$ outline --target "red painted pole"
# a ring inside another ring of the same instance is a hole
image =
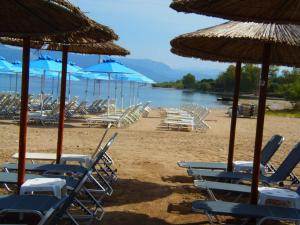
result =
[[[66,90],[67,74],[67,70],[68,50],[68,46],[63,46],[62,51],[62,69],[61,84],[60,101],[60,105],[59,124],[58,131],[57,150],[57,154],[56,163],[59,164],[60,162],[61,157],[63,148],[63,132],[64,128],[65,108]]]
[[[266,99],[267,95],[268,77],[270,61],[271,45],[269,44],[265,44],[264,49],[263,56],[263,60],[261,73],[260,84],[260,88],[258,108],[258,113],[256,131],[255,147],[254,151],[253,168],[253,173],[251,191],[251,204],[257,204],[258,198],[258,188],[260,172],[260,163],[262,143],[263,137],[264,121],[265,115]]]
[[[232,172],[233,170],[233,165],[234,145],[235,141],[236,125],[237,118],[238,102],[240,90],[241,69],[241,62],[237,62],[236,64],[235,75],[235,85],[233,101],[232,110],[231,120],[230,137],[229,144],[228,159],[227,170],[228,172]]]
[[[29,79],[29,75],[30,53],[30,38],[24,38],[23,41],[22,72],[22,76],[21,99],[21,104],[20,119],[19,142],[19,146],[18,169],[18,178],[17,182],[18,186],[18,193],[19,191],[21,186],[24,182],[25,176],[26,151],[27,126],[28,114],[28,101]]]

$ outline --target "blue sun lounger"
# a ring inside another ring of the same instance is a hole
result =
[[[31,195],[6,195],[0,196],[0,215],[4,215],[7,213],[12,214],[18,214],[20,213],[25,214],[36,215],[40,217],[40,221],[37,225],[44,225],[57,224],[57,221],[61,219],[64,214],[67,219],[72,221],[73,224],[77,224],[75,217],[71,214],[66,212],[70,206],[74,207],[74,205],[81,207],[85,207],[76,197],[83,187],[84,184],[90,175],[91,171],[87,171],[78,181],[72,192],[67,196],[61,199],[59,199],[53,196]],[[95,215],[89,215],[90,218]],[[88,211],[84,211],[87,213]]]
[[[267,143],[263,149],[261,153],[261,165],[266,166],[267,164],[283,142],[285,138],[279,135],[274,135]],[[219,170],[227,170],[227,163],[217,162],[194,162],[179,161],[177,165],[184,168],[199,169]]]
[[[194,186],[202,190],[207,190],[208,193],[212,199],[217,200],[213,192],[211,191],[223,191],[227,193],[229,192],[236,193],[241,194],[239,195],[246,194],[250,194],[251,192],[251,186],[247,185],[238,184],[219,182],[207,181],[199,180],[195,180],[194,182]],[[296,191],[300,196],[300,185]]]
[[[192,210],[195,212],[205,213],[208,217],[210,224],[220,224],[220,220],[215,216],[221,215],[235,217],[237,218],[256,219],[257,223],[255,223],[259,225],[267,220],[290,221],[300,221],[300,210],[293,208],[288,208],[272,206],[262,205],[255,205],[240,203],[236,203],[220,201],[206,201],[199,200],[192,202]],[[238,221],[237,224],[241,224],[241,221]]]
[[[300,160],[300,141],[299,143],[294,146],[294,147],[283,162],[281,164],[275,172],[269,176],[260,175],[260,181],[267,184],[276,183],[285,181],[287,177],[289,177],[293,170],[299,162]],[[250,173],[234,172],[218,172],[209,170],[205,170],[189,169],[188,171],[188,175],[191,176],[202,179],[208,177],[206,178],[211,178],[219,180],[233,180],[237,181],[240,180],[251,180],[252,178],[252,174]]]
[[[101,199],[104,195],[103,194],[110,194],[114,191],[113,190],[109,184],[104,182],[107,186],[103,186],[103,183],[99,183],[97,179],[95,179],[92,175],[92,173],[89,173],[89,177],[88,181],[96,186],[96,189],[85,189],[86,194],[88,194],[90,198],[91,198],[99,203]],[[66,180],[66,185],[69,189],[73,190],[76,186],[78,183],[78,179],[75,177],[67,176],[47,175],[26,174],[25,179],[25,180],[29,179],[40,178],[53,178],[53,177],[57,178],[61,178]],[[10,184],[16,184],[17,180],[17,174],[15,173],[0,173],[0,183],[7,185]],[[117,133],[115,133],[104,147],[103,149],[99,151],[96,157],[96,158],[100,158],[103,157],[113,142],[115,138],[117,135]],[[97,164],[97,160],[94,160],[93,164],[90,167],[84,174],[89,171],[93,172],[94,169]],[[102,194],[100,198],[96,199],[94,195],[91,193],[98,193]]]
[[[38,172],[45,173],[40,175],[36,174],[26,174],[25,180],[37,178],[52,177],[58,177],[66,180],[67,186],[72,188],[77,184],[77,180],[72,176],[63,176],[53,175],[53,173],[68,174],[72,174],[77,176],[84,173],[90,169],[88,169],[78,165],[50,164],[25,164],[28,165],[27,171]],[[17,173],[9,173],[8,171],[17,169],[17,164],[2,164],[3,168],[7,171],[6,173],[0,171],[0,183],[11,184],[15,184],[17,180]],[[98,172],[96,167],[98,163],[104,156],[114,141],[118,134],[119,133],[114,133],[102,150],[101,150],[94,156],[93,163],[94,166],[90,168],[100,176],[102,175]],[[100,185],[99,181],[92,174],[90,178],[91,178],[98,188],[102,189],[103,192],[107,192],[109,195],[112,194],[112,189],[108,182],[102,177],[101,182],[102,182]],[[104,182],[105,187],[102,185]]]

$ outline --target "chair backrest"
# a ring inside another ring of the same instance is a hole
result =
[[[261,164],[265,166],[270,160],[275,153],[283,142],[285,138],[279,135],[274,135],[268,142],[263,149],[261,153]]]
[[[78,182],[77,185],[69,195],[60,201],[60,203],[54,207],[48,213],[47,217],[43,218],[43,220],[37,225],[50,225],[57,224],[59,220],[73,202],[77,195],[80,191],[88,178],[89,178],[92,173],[94,167],[97,165],[98,161],[94,160],[92,164],[88,169],[81,177]],[[112,144],[116,137],[118,133],[115,133],[110,139],[107,143],[98,153],[96,157],[99,160],[102,158]]]
[[[274,173],[270,176],[271,182],[280,182],[285,180],[290,174],[299,162],[300,160],[300,142],[298,142],[291,151],[285,159]]]
[[[92,172],[93,171],[89,170],[85,173],[84,173],[78,182],[77,185],[69,195],[60,201],[60,203],[50,210],[42,220],[38,225],[52,225],[57,224],[74,200],[86,181],[88,179]]]
[[[112,136],[103,148],[101,148],[101,149],[95,156],[92,163],[91,164],[88,169],[89,170],[93,170],[100,160],[101,160],[108,150],[113,143],[118,134],[117,132],[112,135]]]
[[[97,147],[91,157],[93,159],[97,154],[100,150],[104,139],[106,136],[112,125],[110,122],[107,126],[107,127]]]
[[[73,202],[77,195],[79,193],[86,181],[90,176],[94,168],[98,162],[99,161],[95,160],[85,173],[82,176],[79,180],[76,187],[73,190],[69,195],[65,198],[55,207],[49,212],[48,218],[44,218],[44,219],[41,224],[37,224],[40,225],[50,225],[57,224],[59,220]],[[104,155],[112,144],[114,140],[117,135],[117,133],[115,133],[110,139],[104,147],[98,152],[97,157],[100,160]]]

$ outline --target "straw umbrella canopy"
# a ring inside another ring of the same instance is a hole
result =
[[[1,19],[0,24],[0,36],[18,37],[23,38],[23,48],[22,79],[21,102],[20,122],[19,143],[18,177],[18,189],[24,181],[25,175],[25,164],[26,144],[27,128],[28,106],[29,69],[30,53],[30,37],[39,38],[47,36],[62,34],[73,32],[76,30],[84,29],[89,23],[86,16],[77,8],[63,0],[30,0],[26,1],[14,0],[9,1],[2,1],[1,4],[0,15]]]
[[[88,20],[79,9],[66,1],[62,0],[28,0],[24,1],[18,0],[12,0],[8,1],[1,1],[0,19],[0,36],[22,37],[26,36],[37,37],[45,36],[70,32],[81,29],[88,25]]]
[[[239,0],[173,0],[170,7],[178,11],[178,12],[195,13],[210,16],[220,17],[225,19],[241,21],[246,21],[244,22],[252,21],[268,23],[300,24],[300,2],[296,0]]]
[[[236,83],[239,83],[241,71],[241,62],[254,63],[262,63],[262,69],[260,81],[260,91],[257,122],[253,166],[253,173],[251,202],[256,205],[258,196],[258,183],[260,171],[260,155],[262,143],[264,120],[268,80],[269,64],[280,65],[295,66],[300,65],[300,26],[292,25],[261,24],[255,23],[228,22],[220,25],[179,36],[171,41],[172,48],[171,51],[176,54],[187,57],[194,57],[206,60],[229,62],[237,62],[236,71]],[[231,125],[231,134],[228,158],[228,164],[232,166],[236,114],[237,102],[239,91],[239,84],[235,86],[233,114],[234,113]]]
[[[300,66],[300,52],[298,47],[300,46],[300,26],[294,25],[261,24],[259,23],[249,22],[245,23],[231,21],[226,23],[212,27],[181,35],[171,41],[172,48],[171,51],[176,54],[183,56],[194,57],[213,61],[232,62],[242,61],[246,63],[261,63],[263,59],[262,53],[265,44],[272,44],[270,59],[270,63],[275,65],[296,66]]]

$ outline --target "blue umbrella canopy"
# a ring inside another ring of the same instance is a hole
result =
[[[16,60],[11,63],[11,64],[16,67],[16,70],[13,72],[18,73],[22,73],[22,62],[17,60]],[[30,71],[30,76],[38,76],[38,71],[34,70],[35,69],[30,68],[29,73]]]
[[[130,81],[142,83],[155,83],[154,81],[144,75],[117,62],[114,60],[110,59],[108,60],[104,60],[103,63],[102,63],[88,67],[82,69],[82,71],[86,71],[98,73],[107,73],[112,75],[112,79],[117,80]]]
[[[73,73],[78,72],[81,68],[77,66],[75,66],[75,64],[68,63],[67,65],[67,69],[68,73]],[[61,59],[57,59],[54,61],[60,64],[60,66],[62,66],[62,61]]]
[[[61,62],[58,62],[54,60],[50,57],[46,55],[42,55],[36,60],[32,60],[30,63],[30,67],[35,69],[40,75],[45,74],[46,77],[50,78],[55,77],[53,78],[57,78],[61,72],[62,68],[62,66]],[[74,81],[78,81],[79,79],[71,75],[70,78],[70,79]],[[69,71],[69,66],[68,67],[68,72],[72,72],[72,71],[77,72],[72,68],[70,68],[71,71]]]
[[[73,62],[69,62],[68,64],[73,67],[77,69],[78,71],[82,69],[81,67],[77,65]]]
[[[106,60],[105,59],[102,63],[98,64],[88,67],[82,69],[83,71],[101,73],[132,73],[129,68],[119,63],[114,60],[110,59]]]
[[[5,58],[0,56],[0,72],[5,73],[13,73],[22,72],[22,69],[18,67],[7,61],[6,60]]]

